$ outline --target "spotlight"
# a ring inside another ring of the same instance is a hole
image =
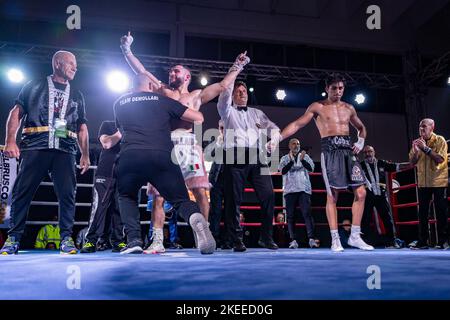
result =
[[[321,95],[323,97],[327,96],[326,95],[326,92],[322,92]]]
[[[252,87],[250,87],[249,90],[249,92],[254,92],[254,88]]]
[[[208,79],[204,76],[202,76],[200,82],[202,86],[206,86],[208,83]]]
[[[364,103],[366,98],[365,98],[364,94],[359,93],[359,94],[356,95],[354,100],[356,100],[354,101],[358,104],[362,104]]]
[[[450,77],[449,75],[447,82],[448,85],[450,85]]]
[[[129,80],[128,76],[124,73],[120,71],[111,71],[107,76],[107,82],[108,86],[112,91],[117,92],[122,92],[126,91],[129,87]]]
[[[277,90],[276,94],[276,98],[281,101],[282,101],[286,98],[286,94],[285,90],[281,89]]]
[[[8,69],[7,75],[9,80],[14,83],[20,83],[24,81],[25,77],[22,71],[18,69],[13,68],[9,70]]]

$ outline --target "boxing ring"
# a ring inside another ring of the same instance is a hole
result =
[[[275,251],[261,248],[249,248],[245,253],[235,253],[231,250],[218,250],[212,255],[202,255],[195,249],[169,249],[162,255],[120,255],[109,251],[63,256],[54,251],[34,250],[21,250],[19,255],[1,256],[0,280],[2,287],[0,299],[141,299],[164,300],[243,300],[366,299],[372,300],[385,299],[450,299],[450,266],[448,262],[450,250],[427,250],[415,251],[407,249],[392,250],[384,249],[368,252],[355,249],[347,249],[342,253],[333,253],[327,246],[316,249],[280,249]],[[409,203],[400,202],[402,192],[414,192],[415,184],[404,184],[390,192],[396,226],[409,228],[418,222],[414,220],[400,221],[403,209],[417,207],[416,201]],[[240,208],[249,215],[257,212],[258,206],[244,205]],[[321,205],[312,207],[315,216],[325,211]],[[32,206],[56,205],[48,201],[36,201]],[[80,182],[78,189],[88,189],[92,187],[90,183]],[[89,202],[79,202],[76,210],[89,207]],[[243,223],[244,227],[258,227],[260,223]],[[326,190],[314,188],[314,193],[323,196]],[[351,207],[341,206],[338,211],[349,211]],[[32,221],[28,224],[43,224],[47,221]],[[40,188],[48,188],[51,184],[44,182]],[[276,187],[275,192],[278,198],[282,190]],[[312,177],[320,178],[321,173],[312,173]],[[283,210],[283,206],[277,203],[276,210]],[[77,225],[85,225],[87,221],[77,221]],[[253,193],[252,188],[246,188],[245,193]],[[391,178],[403,179],[392,174]],[[285,223],[274,223],[275,227]],[[300,222],[297,227],[305,227]]]
[[[397,173],[390,173],[388,176],[388,192],[389,200],[391,204],[394,224],[396,227],[397,235],[401,237],[401,233],[399,233],[399,226],[418,226],[417,211],[413,219],[408,221],[399,221],[399,210],[407,208],[417,208],[418,204],[417,200],[409,203],[399,203],[396,193],[403,190],[416,190],[417,186],[416,182],[400,186],[396,188],[392,188],[392,181],[396,179]],[[260,205],[241,205],[241,210],[246,216],[255,215],[260,209]],[[38,206],[53,207],[58,207],[57,201],[42,201],[34,199],[31,203],[32,207]],[[147,199],[144,194],[147,186],[143,186],[139,195],[139,208],[147,208]],[[313,205],[311,208],[313,213],[313,217],[317,218],[319,214],[325,213],[325,206]],[[81,189],[92,189],[94,173],[92,172],[92,182],[88,183],[77,182],[77,192]],[[77,211],[84,209],[90,210],[92,203],[84,201],[79,203],[77,200],[76,205]],[[38,220],[37,221],[29,220],[26,225],[42,225],[54,223],[54,221]],[[261,222],[241,222],[242,227],[261,227]],[[326,193],[326,189],[313,188],[312,193],[325,198]],[[375,217],[375,222],[379,232],[384,233],[384,227],[380,219]],[[344,211],[351,212],[351,206],[342,206],[337,205],[338,215]],[[40,185],[39,189],[53,187],[52,181],[43,181]],[[74,226],[88,226],[88,218],[81,221],[75,221]],[[281,210],[284,214],[285,207],[279,200],[277,205],[274,206],[276,212]],[[150,213],[148,215],[140,221],[142,225],[146,225],[150,224]],[[277,222],[274,216],[273,225],[281,227],[287,226],[287,222]],[[274,188],[277,203],[278,195],[282,195],[284,189],[278,188]],[[319,222],[314,225],[318,227],[328,228],[328,222]],[[310,177],[322,177],[322,172],[314,172],[309,173]],[[253,194],[255,189],[246,187],[243,191],[247,194]],[[306,224],[298,222],[295,227],[304,228]],[[272,173],[273,180],[277,177],[281,177],[281,173]],[[189,225],[185,222],[179,221],[178,225],[184,227]],[[430,226],[435,225],[436,219],[429,219]],[[96,171],[97,166],[90,166],[89,171]],[[350,190],[345,192],[351,194]],[[352,216],[347,214],[348,218]],[[30,209],[31,214],[32,216],[32,209]],[[399,171],[404,172],[409,170]]]

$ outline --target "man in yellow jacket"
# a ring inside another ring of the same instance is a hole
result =
[[[448,219],[447,208],[448,204],[446,191],[448,184],[448,163],[447,144],[445,138],[434,133],[435,124],[433,119],[422,119],[419,125],[419,130],[420,138],[413,141],[409,157],[411,163],[417,165],[419,209],[419,240],[414,249],[428,249],[428,214],[430,201],[433,199],[436,213],[438,234],[438,239],[437,248],[443,249],[448,247]]]
[[[35,245],[35,249],[59,249],[60,245],[60,229],[58,223],[57,225],[58,218],[56,215],[53,220],[56,224],[48,224],[42,227],[39,231],[36,240]]]

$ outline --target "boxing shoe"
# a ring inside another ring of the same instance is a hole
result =
[[[202,254],[211,254],[215,251],[216,247],[216,243],[208,226],[208,223],[201,213],[193,213],[189,219],[189,223],[192,228],[194,233],[194,237],[196,237],[197,241],[197,247]]]
[[[165,248],[163,244],[163,233],[162,229],[154,229],[153,234],[152,240],[153,240],[151,245],[145,250],[144,249],[144,254],[152,254],[163,253],[165,252]]]
[[[338,237],[334,237],[336,238],[332,238],[331,250],[334,252],[343,252],[344,250],[344,249],[341,244],[340,238]]]
[[[361,234],[357,232],[351,234],[348,240],[348,245],[363,250],[370,251],[374,250],[374,247],[364,242],[360,235]]]

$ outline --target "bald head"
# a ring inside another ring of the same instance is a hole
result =
[[[419,133],[422,138],[426,140],[430,139],[435,127],[435,123],[433,119],[428,118],[424,118],[426,119],[421,120],[419,126]]]
[[[143,74],[136,74],[133,78],[132,83],[134,92],[149,92],[153,91],[150,79],[147,75]]]
[[[424,118],[426,119],[422,119],[420,123],[420,124],[424,123],[428,125],[430,125],[434,127],[435,123],[433,119],[429,118]]]
[[[68,51],[61,51],[56,52],[53,56],[52,61],[53,72],[55,76],[59,77],[66,81],[67,80],[73,80],[75,76],[77,69],[77,64],[76,59],[74,54]]]
[[[300,148],[300,143],[298,139],[294,138],[291,138],[289,142],[289,147],[290,151],[291,151],[295,154],[299,152]]]

